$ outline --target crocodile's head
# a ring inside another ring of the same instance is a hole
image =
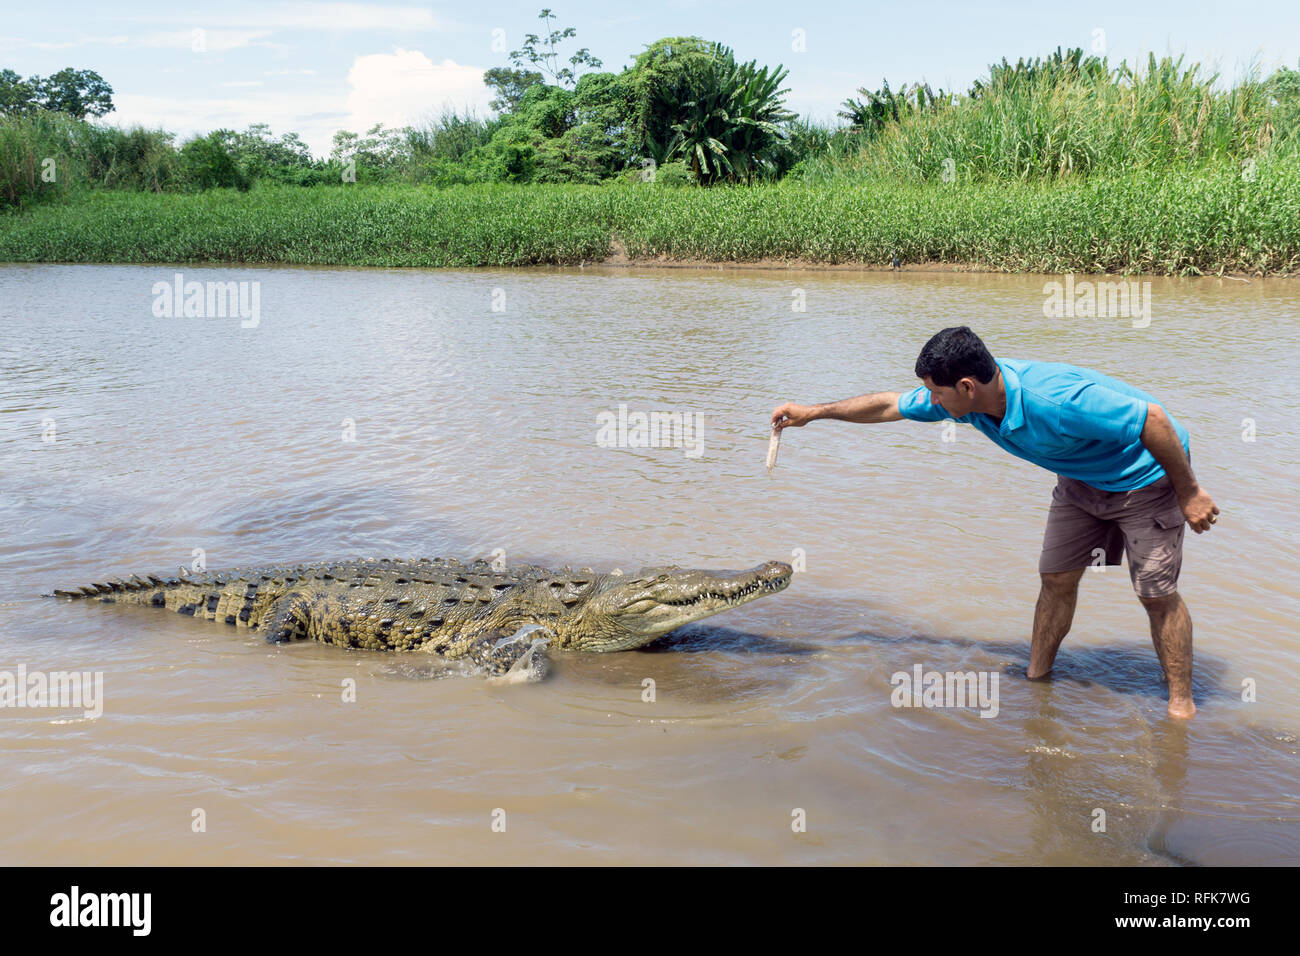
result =
[[[712,571],[672,567],[650,568],[628,576],[604,575],[594,582],[585,600],[559,627],[560,644],[569,649],[593,652],[619,651],[640,647],[684,625],[785,589],[793,572],[789,564],[772,561],[746,571]]]

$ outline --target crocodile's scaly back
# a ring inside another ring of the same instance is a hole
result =
[[[171,577],[139,576],[55,592],[55,596],[161,607],[180,613],[259,630],[271,643],[309,639],[355,648],[402,651],[424,649],[452,658],[467,657],[500,671],[531,650],[532,643],[515,640],[519,635],[540,634],[559,647],[596,651],[620,650],[640,646],[685,623],[785,588],[791,575],[790,566],[775,561],[747,571],[705,571],[673,568],[653,569],[631,576],[565,568],[559,571],[529,565],[495,569],[485,561],[466,562],[442,559],[377,559],[181,574]]]

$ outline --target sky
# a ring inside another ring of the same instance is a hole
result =
[[[433,3],[244,2],[206,3],[146,2],[23,4],[8,0],[0,25],[0,65],[26,77],[70,67],[97,71],[113,88],[116,109],[105,122],[165,128],[183,138],[221,127],[243,129],[253,123],[269,123],[275,135],[296,130],[318,156],[327,156],[335,130],[418,124],[448,107],[487,116],[492,95],[480,79],[487,68],[506,65],[527,32],[542,33],[541,3],[555,3],[556,25],[578,31],[560,50],[565,58],[584,45],[610,70],[621,70],[647,45],[664,36],[697,36],[733,47],[738,58],[788,68],[786,106],[822,122],[835,122],[840,103],[860,88],[925,80],[937,88],[963,91],[995,61],[1047,54],[1059,46],[1104,52],[1114,62],[1170,53],[1207,64],[1231,80],[1255,63],[1263,70],[1300,66],[1300,0],[1057,3],[1029,0],[997,2],[773,2],[766,0],[655,0],[651,2],[529,2]]]

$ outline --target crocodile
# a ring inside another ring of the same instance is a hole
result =
[[[719,571],[665,567],[647,568],[630,575],[566,568],[556,571],[533,565],[499,567],[483,560],[366,558],[339,562],[195,572],[180,568],[176,576],[140,575],[55,592],[48,596],[152,606],[258,631],[270,644],[311,640],[357,649],[433,652],[449,660],[462,659],[494,675],[524,672],[534,679],[546,673],[546,647],[608,653],[641,647],[686,624],[782,590],[790,583],[792,567],[774,560],[744,571]]]

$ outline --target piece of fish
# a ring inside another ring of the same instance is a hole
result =
[[[771,433],[767,455],[766,464],[767,469],[770,475],[772,473],[777,461],[780,441],[780,428],[773,426]]]

